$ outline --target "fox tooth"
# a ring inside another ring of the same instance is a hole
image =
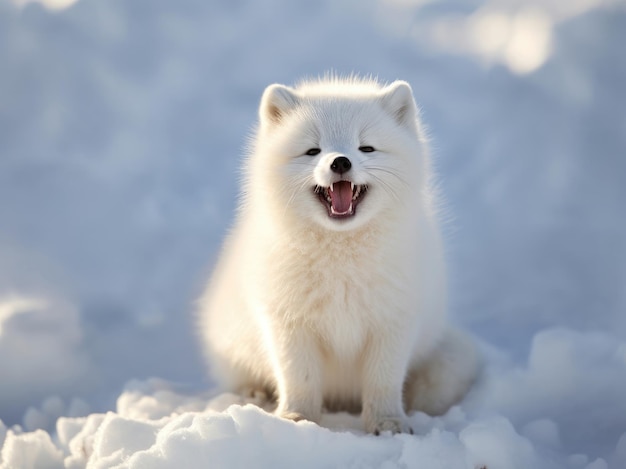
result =
[[[355,186],[353,182],[352,181],[350,182],[351,186],[351,190],[354,190],[354,186]]]
[[[330,191],[333,192],[334,192],[334,183],[331,183],[330,187]]]

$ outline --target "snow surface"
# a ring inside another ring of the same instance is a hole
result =
[[[281,0],[225,2],[149,0],[106,0],[56,1],[0,1],[0,468],[318,467],[537,468],[626,469],[626,54],[626,3],[622,0],[386,0],[295,2]],[[196,340],[192,304],[206,279],[233,214],[241,154],[264,86],[274,82],[289,83],[330,70],[374,74],[383,80],[404,79],[411,83],[430,131],[451,221],[448,225],[452,316],[479,339],[487,362],[483,378],[466,400],[443,417],[411,416],[417,435],[365,436],[356,416],[325,414],[322,426],[282,421],[236,396],[219,393],[208,380]]]

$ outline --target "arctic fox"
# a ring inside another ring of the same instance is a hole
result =
[[[260,104],[258,128],[245,164],[239,212],[208,287],[200,302],[199,318],[203,341],[213,376],[222,387],[239,393],[263,393],[277,400],[276,415],[295,420],[319,421],[322,409],[360,411],[366,432],[412,432],[405,412],[416,410],[439,415],[462,398],[476,376],[477,356],[472,340],[446,323],[446,290],[445,269],[427,146],[410,86],[402,80],[384,86],[371,79],[333,77],[302,83],[294,88],[276,84],[266,88]]]

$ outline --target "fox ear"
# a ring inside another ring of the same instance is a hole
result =
[[[294,108],[298,102],[298,98],[293,89],[283,85],[278,84],[274,84],[267,87],[264,92],[262,97],[259,111],[259,115],[261,122],[279,123],[287,112]]]
[[[414,126],[417,116],[417,110],[410,85],[404,81],[396,81],[382,89],[380,98],[383,108],[389,112],[399,124],[407,126]]]

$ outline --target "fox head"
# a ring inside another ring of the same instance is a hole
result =
[[[304,223],[335,231],[355,229],[377,220],[384,221],[392,217],[405,216],[426,184],[428,165],[425,142],[411,88],[405,81],[396,81],[384,87],[371,80],[333,78],[314,82],[305,82],[294,88],[276,84],[270,86],[264,91],[259,110],[259,126],[248,163],[245,191],[246,198],[261,198],[277,222]]]

